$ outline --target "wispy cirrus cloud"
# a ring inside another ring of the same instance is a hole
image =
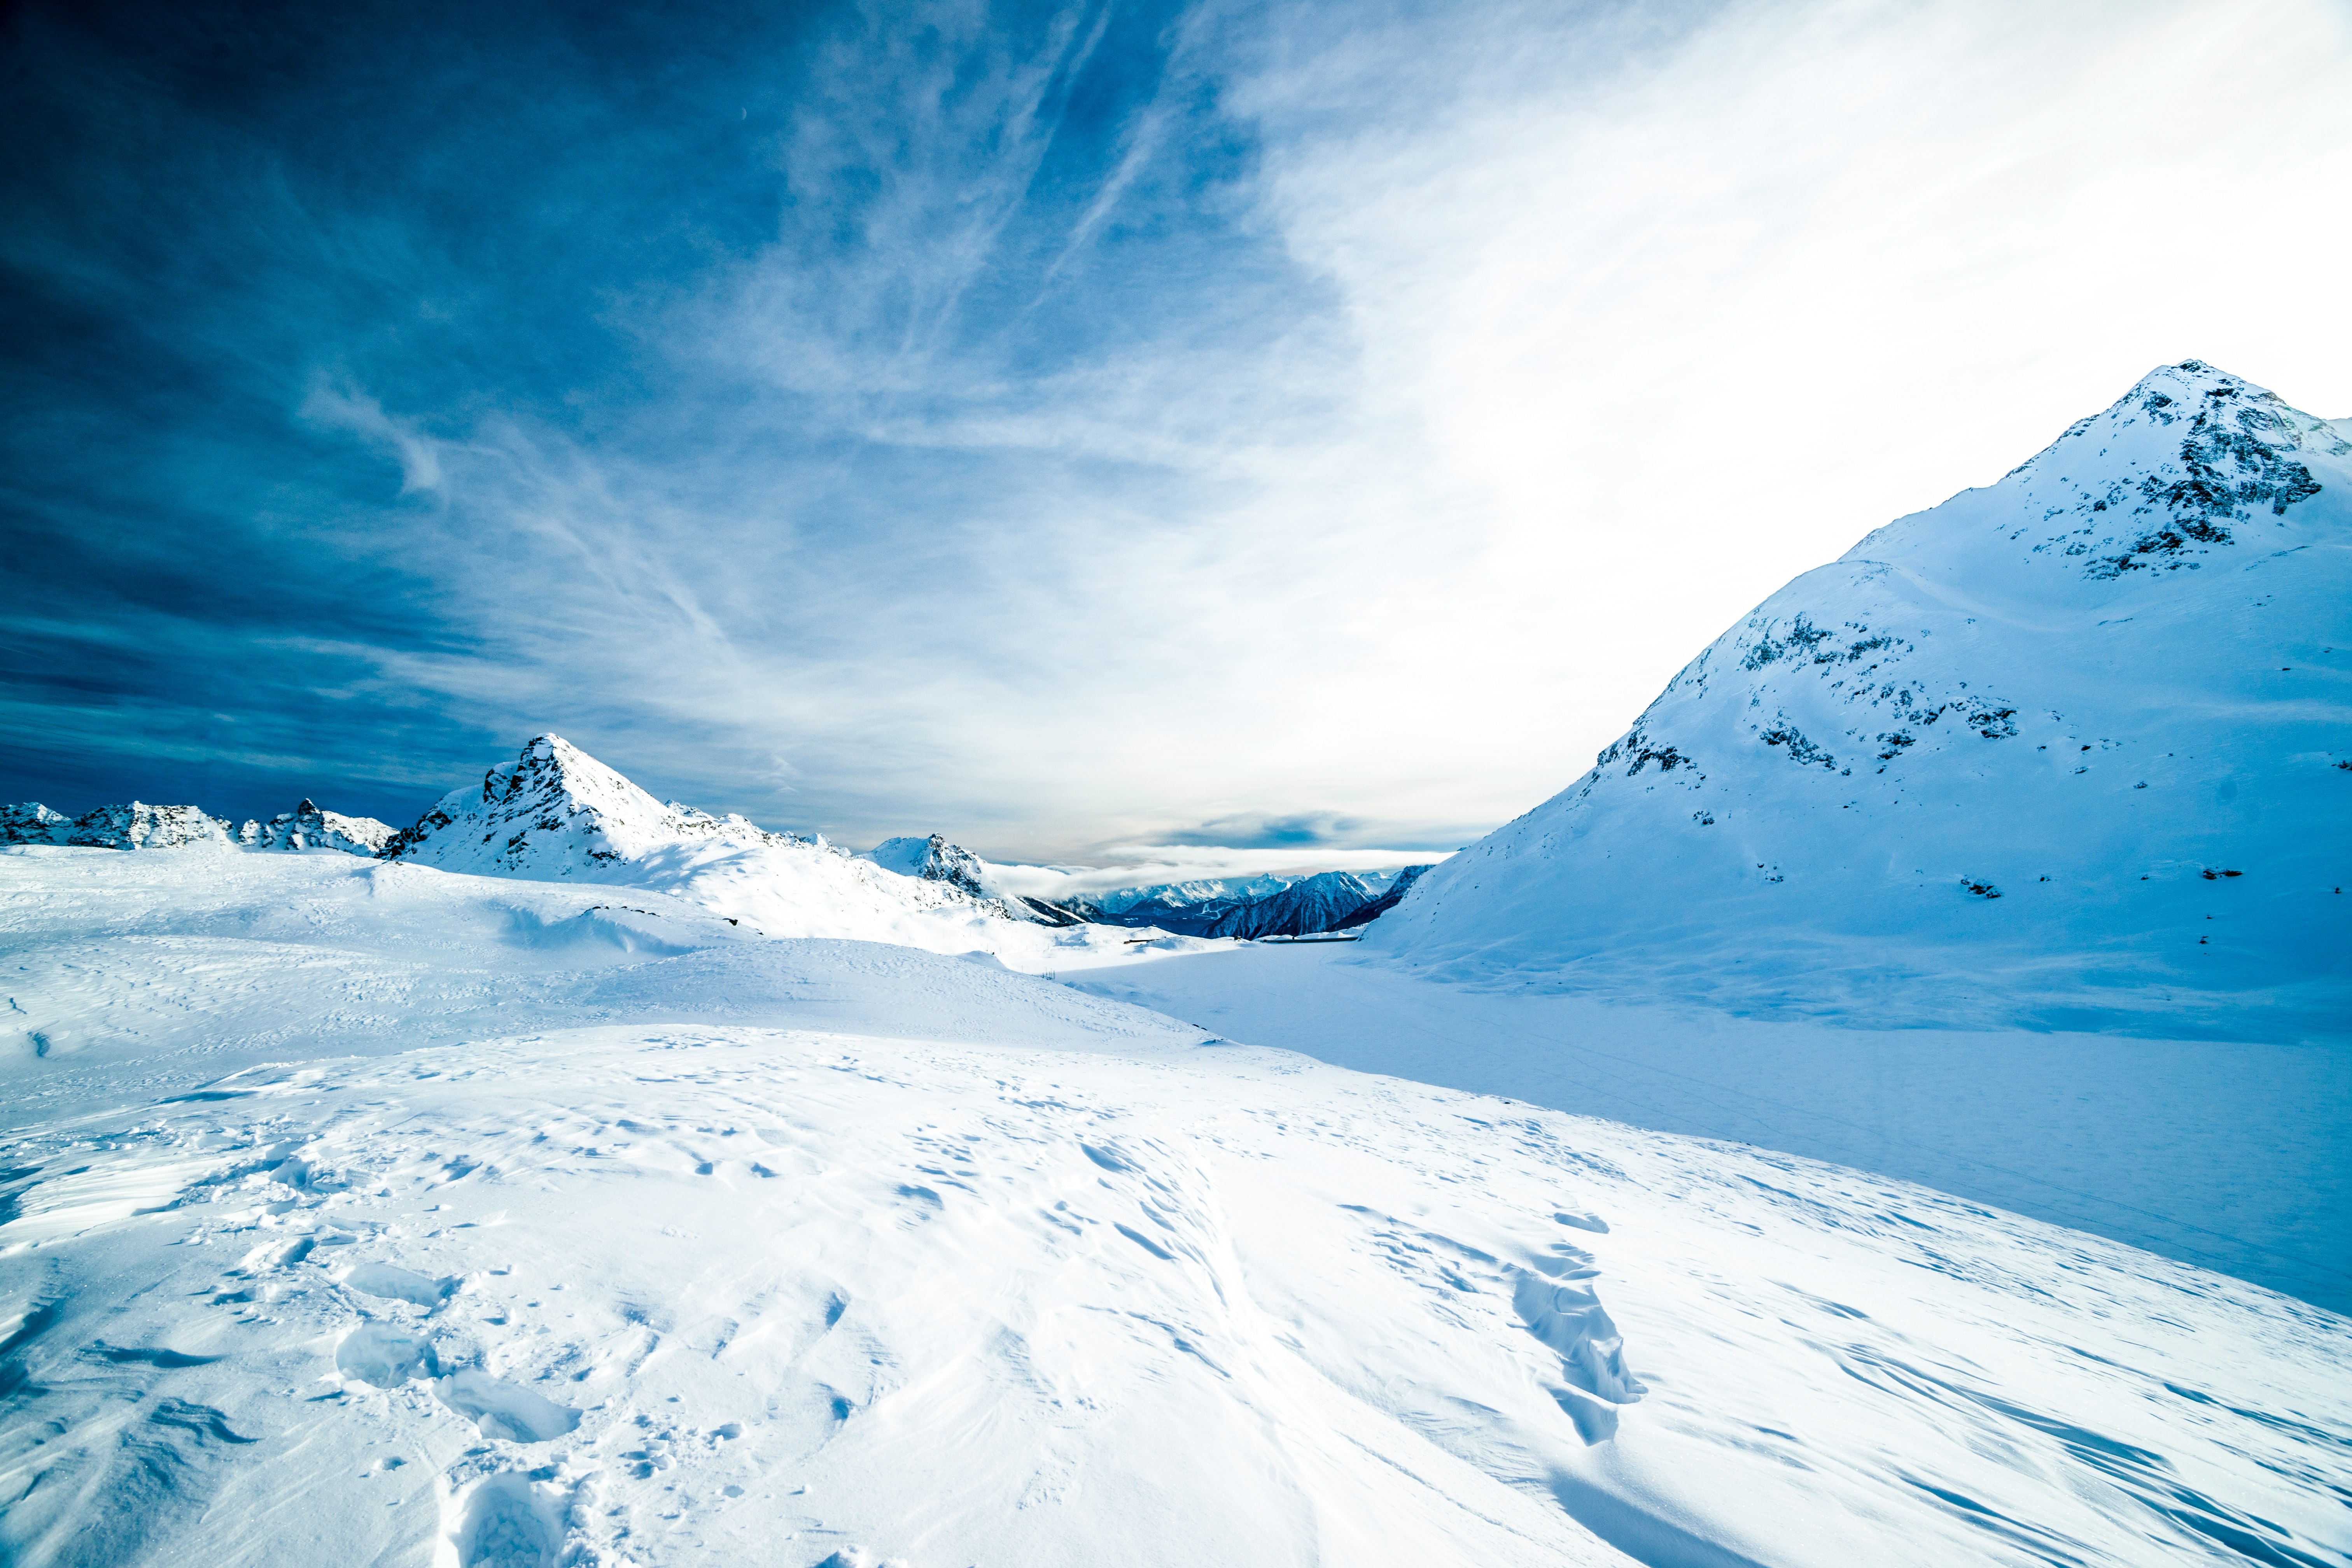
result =
[[[1994,476],[2159,360],[2198,353],[2309,403],[2352,400],[2326,247],[2273,241],[2225,216],[2314,214],[2349,173],[2344,14],[2315,0],[2158,5],[1245,5],[710,7],[691,14],[243,10],[247,52],[206,53],[185,17],[27,5],[9,26],[44,152],[10,176],[7,532],[46,603],[6,622],[17,791],[194,794],[242,811],[299,790],[392,816],[549,727],[668,794],[857,841],[933,826],[1000,857],[1053,858],[1110,843],[1451,847],[1569,782],[1685,658],[1769,591],[1887,519]]]

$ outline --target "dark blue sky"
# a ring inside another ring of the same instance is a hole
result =
[[[1049,477],[925,434],[966,404],[1019,412],[1023,387],[1167,331],[1213,338],[1299,280],[1229,220],[1224,191],[1253,154],[1206,79],[1169,79],[1177,11],[1163,5],[866,12],[843,5],[23,5],[5,26],[11,131],[0,178],[5,457],[6,746],[0,794],[73,809],[135,795],[242,815],[281,809],[298,795],[399,821],[541,728],[560,729],[658,789],[826,826],[861,768],[835,763],[807,802],[757,754],[798,749],[789,720],[761,739],[729,732],[727,689],[684,714],[650,686],[698,686],[743,642],[808,671],[851,663],[930,596],[986,595],[994,514]],[[646,666],[610,645],[652,638],[672,657]],[[845,621],[828,604],[845,595],[880,607]]]

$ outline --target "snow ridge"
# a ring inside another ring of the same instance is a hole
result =
[[[201,846],[227,846],[232,841],[229,825],[192,805],[155,805],[135,800],[126,805],[103,805],[72,820],[37,802],[0,806],[0,844],[70,846],[132,850]]]
[[[762,830],[739,816],[716,816],[674,803],[663,804],[616,772],[552,733],[529,741],[516,760],[487,770],[479,787],[454,790],[383,847],[382,856],[475,873],[551,879],[612,868],[681,841],[719,839],[740,844],[822,847],[822,840]]]
[[[2341,1034],[2352,1009],[2352,906],[2333,889],[2352,879],[2352,442],[2262,388],[2191,360],[2160,369],[1995,484],[1876,530],[1838,561],[1796,578],[1697,656],[1576,784],[1428,874],[1369,939],[1369,949],[1415,967],[1612,994],[1665,994],[1868,1021],[2187,1029],[2264,1038]]]
[[[370,817],[352,817],[320,810],[307,796],[290,813],[281,813],[265,822],[248,820],[239,828],[236,840],[245,847],[262,850],[294,851],[325,849],[373,858],[382,854],[395,831],[386,824]]]
[[[927,837],[905,837],[889,838],[860,857],[898,875],[944,884],[992,905],[1007,918],[1056,927],[1083,924],[1088,917],[1078,909],[1022,894],[1003,886],[992,866],[976,854],[934,832]]]

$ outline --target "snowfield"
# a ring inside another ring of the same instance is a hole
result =
[[[340,857],[36,847],[0,851],[0,926],[9,956],[6,1224],[0,1226],[0,1550],[22,1563],[2340,1563],[2352,1559],[2345,1478],[2352,1437],[2352,1323],[2252,1285],[1897,1181],[1233,1046],[1168,1018],[971,959],[854,942],[772,940],[664,892],[497,879]]]

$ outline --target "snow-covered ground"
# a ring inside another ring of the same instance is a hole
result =
[[[7,1222],[0,1227],[0,1552],[22,1563],[2346,1563],[2352,1323],[2240,1281],[1890,1179],[1251,1049],[994,963],[872,943],[764,939],[670,895],[312,856],[32,848],[0,852],[0,931],[9,957]]]
[[[2257,1281],[2339,1311],[2352,1311],[2352,1053],[2325,1045],[2004,1030],[1874,1029],[1846,1022],[1744,1017],[1695,1005],[1639,1005],[1551,992],[1445,985],[1371,960],[1365,944],[1253,946],[1065,976],[1083,990],[1162,1011],[1229,1038],[1302,1052],[1328,1062],[1700,1137],[1732,1140],[1899,1177]]]

